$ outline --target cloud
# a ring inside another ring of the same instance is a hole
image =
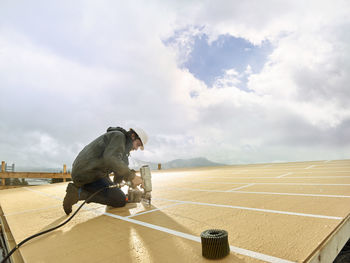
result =
[[[21,7],[11,2],[3,4],[0,13],[0,88],[1,92],[0,157],[6,161],[24,165],[35,163],[61,167],[62,162],[70,165],[82,147],[101,134],[110,126],[143,127],[150,135],[150,141],[144,152],[131,153],[134,158],[157,162],[180,158],[203,156],[217,162],[236,163],[348,158],[350,154],[349,133],[350,110],[348,104],[350,94],[348,89],[350,60],[349,43],[349,4],[345,1],[311,1],[257,2],[207,1],[152,1],[145,4],[85,1],[72,3],[62,1],[51,4],[35,1]],[[234,68],[225,68],[210,86],[194,76],[188,68],[179,66],[187,61],[195,46],[194,39],[205,34],[209,45],[225,36],[244,39],[254,45],[262,46],[265,40],[272,44],[272,49],[259,72],[254,71],[252,65],[244,66],[241,72]],[[169,47],[164,41],[171,38],[174,40]],[[243,82],[247,84],[244,90],[239,84]]]
[[[107,8],[101,8],[99,13],[86,13],[84,18],[92,24],[83,24],[83,35],[93,43],[88,43],[87,54],[72,57],[50,45],[37,44],[30,34],[8,28],[3,29],[0,44],[2,51],[0,60],[2,97],[7,99],[0,105],[2,117],[1,132],[4,138],[9,137],[8,132],[17,133],[17,140],[12,140],[11,152],[5,138],[0,155],[17,162],[32,163],[40,159],[42,163],[61,164],[61,162],[72,163],[79,148],[104,132],[108,126],[118,125],[128,128],[134,126],[143,126],[150,134],[159,133],[161,137],[165,134],[176,137],[185,127],[191,114],[187,108],[183,108],[179,101],[188,100],[189,93],[183,94],[177,91],[179,85],[186,93],[191,84],[199,82],[191,74],[178,68],[174,59],[175,54],[164,46],[159,36],[144,32],[140,35],[147,17],[141,20],[131,29],[123,28],[124,32],[128,31],[129,37],[120,42],[115,33],[122,33],[113,26],[124,27],[111,11]],[[110,27],[103,29],[114,34],[106,36],[97,30],[105,26]],[[24,147],[23,142],[33,145],[43,141],[42,147]],[[128,25],[132,24],[132,17],[122,23]],[[111,24],[107,25],[102,18],[111,19]],[[50,144],[45,138],[51,138],[55,143]],[[84,37],[74,36],[83,42]],[[84,7],[92,10],[93,6]],[[134,10],[126,10],[128,14]],[[96,57],[90,59],[90,54]],[[102,42],[98,38],[105,38]],[[47,149],[42,148],[47,144]],[[101,56],[96,56],[95,52]]]

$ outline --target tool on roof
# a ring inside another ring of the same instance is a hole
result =
[[[228,232],[224,230],[218,229],[210,229],[202,232],[200,236],[201,238],[202,250],[202,254],[205,258],[212,259],[219,259],[224,257],[228,255],[230,251],[230,249],[228,241]]]
[[[147,201],[150,206],[151,202],[151,195],[152,187],[151,174],[150,169],[148,165],[143,165],[140,169],[141,178],[143,179],[143,190],[141,190],[137,187],[135,187],[130,183],[132,182],[123,182],[118,184],[117,187],[129,186],[128,187],[128,192],[126,196],[127,200],[127,202],[132,203],[137,203],[143,201]]]
[[[150,169],[148,165],[143,165],[140,170],[141,176],[143,180],[144,184],[144,193],[142,197],[143,199],[148,201],[149,205],[151,204],[151,199],[152,183],[152,179]]]

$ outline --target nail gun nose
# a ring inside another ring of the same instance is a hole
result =
[[[144,195],[143,199],[148,201],[148,204],[151,205],[151,192],[149,191],[150,192],[146,192]]]

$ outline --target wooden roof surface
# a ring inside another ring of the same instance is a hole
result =
[[[26,262],[212,262],[202,257],[200,235],[202,231],[213,228],[226,230],[229,234],[230,254],[219,262],[327,262],[327,257],[331,260],[350,235],[347,225],[350,212],[350,160],[325,161],[263,164],[152,171],[153,195],[151,207],[144,203],[128,204],[122,208],[112,208],[97,204],[88,204],[66,225],[61,228],[30,241],[20,248],[20,257]],[[62,208],[62,203],[67,183],[17,188],[0,191],[0,204],[3,216],[16,243],[33,234],[61,223],[67,218]]]

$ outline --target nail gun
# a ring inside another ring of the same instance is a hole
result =
[[[150,169],[148,165],[145,165],[140,168],[141,179],[142,178],[144,186],[143,191],[138,188],[137,187],[133,188],[130,182],[123,185],[128,185],[127,202],[134,203],[140,202],[144,200],[145,202],[146,200],[150,206],[151,202],[151,195],[152,187],[151,174]]]

